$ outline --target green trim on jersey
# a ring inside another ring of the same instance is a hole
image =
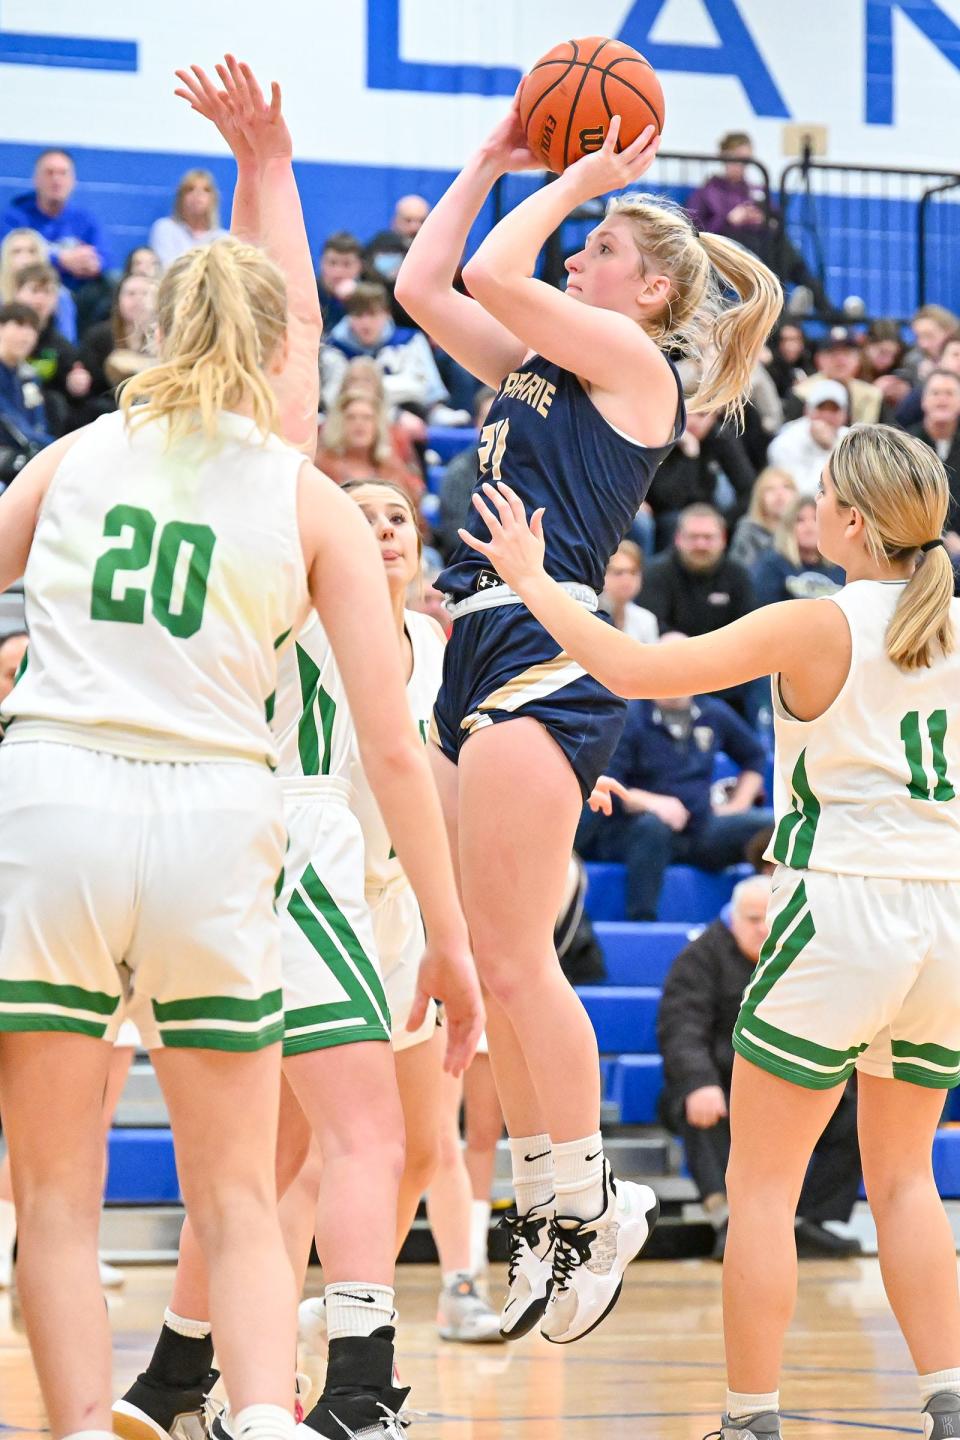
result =
[[[806,748],[800,752],[791,778],[792,798],[792,811],[780,819],[774,839],[773,848],[774,858],[780,863],[795,869],[804,869],[809,865],[812,849],[821,812],[820,804],[809,783],[806,772]]]
[[[349,922],[311,865],[308,865],[288,901],[288,912],[344,992],[346,999],[314,1006],[300,1007],[285,1012],[284,1054],[288,1055],[364,1040],[391,1040],[389,1008],[377,968],[368,956]]]
[[[331,763],[333,726],[337,708],[336,703],[320,684],[321,671],[303,647],[296,643],[295,648],[300,683],[303,711],[298,727],[298,750],[304,776],[329,775]]]
[[[120,995],[91,990],[72,984],[59,984],[35,980],[2,980],[0,984],[0,1032],[66,1032],[87,1035],[93,1038],[104,1038],[108,1020],[120,1005]]]

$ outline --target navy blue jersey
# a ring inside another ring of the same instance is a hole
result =
[[[686,419],[678,375],[678,412],[673,439],[661,447],[646,447],[626,437],[604,419],[575,374],[537,355],[503,380],[480,436],[480,482],[504,480],[519,494],[529,514],[545,506],[546,572],[557,580],[583,583],[600,592],[607,563],[631,525],[660,464],[682,432]],[[438,589],[458,598],[500,582],[483,557],[461,542],[435,583]],[[480,539],[490,538],[484,522],[471,506],[465,528]]]

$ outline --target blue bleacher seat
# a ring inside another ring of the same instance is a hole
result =
[[[172,1204],[180,1202],[180,1193],[175,1162],[172,1135],[168,1129],[124,1128],[111,1130],[108,1151],[109,1158],[106,1199],[110,1204]]]
[[[427,467],[426,482],[427,488],[431,495],[439,497],[442,490],[445,467],[441,465],[431,465]]]
[[[933,1169],[939,1193],[946,1198],[960,1198],[960,1125],[950,1124],[940,1129],[935,1137],[933,1149]]]
[[[684,924],[705,924],[715,919],[730,897],[735,884],[753,872],[748,865],[744,864],[718,873],[707,872],[688,866],[670,866],[666,872],[657,921]],[[624,869],[621,865],[609,863],[587,863],[586,868],[589,882],[586,901],[587,908],[592,920],[623,921],[625,917]]]
[[[478,440],[478,431],[471,427],[452,427],[428,426],[426,447],[435,451],[443,465],[463,449],[476,447]]]
[[[600,1052],[606,1054],[627,1052],[652,1053],[656,1051],[656,1017],[661,994],[660,987],[617,986],[602,985],[578,987],[578,992],[594,1027]]]
[[[588,879],[586,899],[586,908],[593,921],[625,921],[624,867],[618,864],[602,862],[588,862],[585,867]]]
[[[596,936],[603,950],[607,971],[607,984],[618,985],[661,986],[676,955],[698,931],[700,927],[677,924],[602,921],[595,925]]]
[[[657,1122],[657,1104],[663,1085],[663,1062],[658,1054],[626,1055],[618,1057],[611,1069],[605,1091],[605,1098],[619,1105],[621,1124],[651,1124]]]

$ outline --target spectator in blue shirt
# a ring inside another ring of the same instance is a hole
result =
[[[26,305],[13,302],[0,306],[0,487],[9,482],[32,455],[51,442],[52,436],[48,433],[43,394],[33,369],[26,363],[37,342],[41,326],[36,312]]]
[[[629,920],[656,920],[665,869],[672,863],[685,863],[716,872],[742,860],[752,836],[773,824],[773,810],[758,806],[765,756],[761,743],[749,726],[722,700],[706,696],[630,701],[624,733],[611,761],[608,774],[597,785],[613,798],[610,816],[585,809],[576,837],[576,851],[585,859],[621,862],[627,869],[626,910]],[[722,750],[741,770],[731,793],[717,804],[713,795],[715,758]]]
[[[17,227],[29,227],[40,233],[49,246],[50,259],[73,294],[77,305],[79,334],[95,320],[109,312],[112,287],[105,275],[110,261],[101,222],[89,211],[71,200],[77,180],[73,160],[67,151],[54,147],[41,153],[35,165],[33,190],[14,197],[0,221],[0,238]]]

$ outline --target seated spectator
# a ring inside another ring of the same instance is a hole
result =
[[[207,169],[195,168],[187,171],[180,180],[174,199],[172,214],[155,220],[149,233],[149,246],[158,257],[161,270],[165,270],[179,256],[194,248],[207,246],[228,233],[220,226],[219,193],[213,174]]]
[[[785,319],[769,340],[769,357],[763,361],[774,383],[782,401],[804,378],[814,371],[812,351],[802,327],[799,323]]]
[[[844,386],[848,397],[847,408],[851,423],[874,423],[878,421],[883,401],[882,391],[858,377],[861,359],[861,350],[853,332],[843,327],[834,327],[824,339],[817,345],[814,358],[817,373],[799,382],[794,388],[792,395],[794,418],[805,407],[811,393],[823,378],[835,381]]]
[[[125,278],[130,275],[134,275],[158,282],[161,276],[161,267],[159,258],[154,250],[149,246],[137,246],[129,252],[124,265],[121,278]]]
[[[928,377],[923,387],[921,423],[910,427],[910,432],[936,450],[947,471],[950,489],[951,502],[945,539],[952,554],[960,554],[960,433],[960,376],[951,371],[937,368]]]
[[[56,271],[46,261],[25,266],[16,276],[15,300],[31,308],[37,315],[41,327],[36,344],[29,357],[29,363],[43,388],[48,414],[49,429],[53,435],[60,436],[82,421],[78,408],[90,392],[91,376],[80,361],[78,349],[60,333],[55,324],[54,316],[60,285]]]
[[[951,311],[942,305],[928,304],[920,307],[910,320],[915,342],[904,358],[903,364],[914,372],[916,382],[923,382],[932,369],[939,365],[945,342],[960,329],[960,319]]]
[[[440,495],[439,519],[435,528],[435,539],[445,558],[449,558],[459,543],[458,529],[463,526],[470,512],[471,496],[479,478],[478,446],[472,444],[452,457],[445,467]],[[473,418],[475,427],[478,432],[482,429],[496,394],[492,387],[482,387],[477,394]]]
[[[17,674],[26,652],[29,638],[25,632],[15,632],[5,636],[0,642],[0,707],[13,688]]]
[[[707,503],[688,506],[680,515],[673,544],[668,551],[655,557],[648,565],[643,590],[644,605],[655,615],[661,631],[678,631],[686,635],[700,635],[720,628],[756,608],[748,571],[727,557],[726,530],[719,512]]]
[[[429,203],[419,195],[405,195],[397,201],[389,229],[378,232],[367,245],[365,255],[366,267],[392,288],[401,264],[412,242],[430,211]]]
[[[924,382],[916,384],[910,371],[902,369],[894,373],[907,376],[911,381],[911,388],[905,396],[901,394],[894,406],[894,423],[908,429],[921,423],[923,416],[923,396]],[[944,342],[936,368],[960,375],[960,329],[950,335]],[[925,378],[932,372],[928,368]]]
[[[656,644],[659,637],[659,627],[656,618],[651,611],[635,603],[643,582],[643,552],[637,544],[625,539],[607,563],[603,590],[599,599],[599,607],[607,613],[616,628],[641,643]]]
[[[789,472],[769,466],[761,472],[754,484],[748,512],[737,524],[729,549],[731,559],[749,569],[761,555],[772,548],[776,529],[785,511],[797,494],[796,483]]]
[[[844,584],[843,570],[821,557],[817,541],[816,500],[808,495],[795,499],[784,513],[777,527],[773,546],[758,558],[750,571],[758,605],[766,605],[794,598],[810,599],[834,593]]]
[[[769,931],[767,912],[771,883],[767,876],[758,875],[740,882],[734,890],[729,923],[718,918],[676,956],[665,981],[657,1022],[658,1043],[664,1062],[664,1089],[659,1107],[665,1125],[683,1139],[687,1164],[716,1235],[714,1259],[722,1260],[726,1238],[727,1214],[725,1173],[730,1151],[729,1105],[734,1058],[732,1038],[744,990],[751,978]],[[860,1246],[826,1228],[828,1222],[848,1223],[859,1193],[861,1170],[857,1132],[855,1088],[847,1087],[815,1150],[798,1204],[796,1236],[800,1256],[845,1256],[859,1253]]]
[[[382,372],[374,359],[362,355],[349,362],[341,388],[352,393],[362,392],[372,399],[378,407],[383,406],[387,412],[390,438],[394,449],[404,464],[420,473],[422,479],[425,473],[422,456],[426,444],[427,430],[425,422],[410,411],[401,409],[387,401]]]
[[[49,249],[41,234],[29,228],[18,228],[9,232],[0,245],[0,303],[9,303],[14,297],[16,275],[28,264],[49,263]],[[61,282],[58,274],[58,291],[55,315],[58,330],[72,343],[77,340],[77,322],[76,305],[70,292]]]
[[[366,393],[343,389],[324,424],[321,444],[316,457],[316,465],[339,484],[377,479],[401,485],[415,502],[423,490],[422,479],[402,462],[391,443],[386,409]]]
[[[34,173],[34,189],[13,197],[0,221],[0,236],[18,227],[29,227],[39,232],[49,247],[49,257],[76,301],[78,331],[81,336],[89,325],[108,312],[113,289],[107,277],[109,258],[103,227],[93,213],[72,199],[77,177],[70,153],[57,147],[42,151],[36,162]]]
[[[40,323],[36,312],[26,305],[12,302],[0,307],[0,489],[8,484],[32,457],[53,440],[48,428],[42,390],[27,360],[35,346],[40,332]]]
[[[790,473],[801,495],[815,495],[824,465],[841,438],[847,431],[848,398],[846,388],[837,380],[816,378],[807,389],[804,416],[787,423],[770,444],[768,455],[771,464]]]
[[[154,363],[156,358],[156,310],[157,288],[155,283],[141,276],[130,275],[122,281],[115,296],[110,319],[93,326],[86,335],[81,351],[81,359],[92,376],[91,395],[97,413],[106,413],[116,408],[115,390],[122,380]]]
[[[720,138],[718,149],[725,162],[722,173],[712,176],[686,199],[685,207],[701,230],[723,235],[735,240],[754,253],[784,281],[811,292],[804,297],[807,308],[812,304],[820,315],[830,317],[836,312],[822,286],[784,232],[780,216],[770,205],[761,185],[747,180],[748,164],[753,158],[753,141],[746,132],[732,131]]]
[[[757,831],[773,823],[773,810],[755,805],[761,793],[766,754],[754,731],[724,702],[713,697],[679,698],[629,701],[625,728],[606,775],[598,783],[598,790],[612,795],[612,814],[596,813],[587,805],[578,828],[575,847],[583,859],[621,862],[626,866],[626,912],[628,920],[656,920],[665,870],[670,864],[681,863],[715,871],[744,860],[745,847]],[[730,797],[715,807],[713,800],[715,758],[723,750],[741,769]]]
[[[897,320],[880,318],[872,322],[868,328],[862,344],[859,375],[864,380],[876,384],[879,378],[890,374],[902,365],[906,349]]]
[[[744,509],[756,474],[741,440],[732,428],[720,423],[719,411],[689,414],[686,427],[678,443],[669,453],[655,474],[647,499],[657,523],[657,540],[662,547],[670,542],[680,512],[693,504],[706,503],[723,512],[736,511]]]
[[[327,337],[321,353],[321,375],[324,405],[329,411],[341,386],[348,362],[361,355],[375,359],[382,375],[386,397],[390,404],[410,408],[432,423],[449,423],[449,413],[443,403],[447,398],[428,340],[418,329],[397,326],[390,315],[386,289],[380,284],[359,283],[345,302],[346,315]]]
[[[357,237],[346,231],[339,231],[327,236],[320,256],[317,281],[323,321],[323,329],[325,336],[345,317],[344,302],[354,291],[361,277],[363,265],[361,244]]]

